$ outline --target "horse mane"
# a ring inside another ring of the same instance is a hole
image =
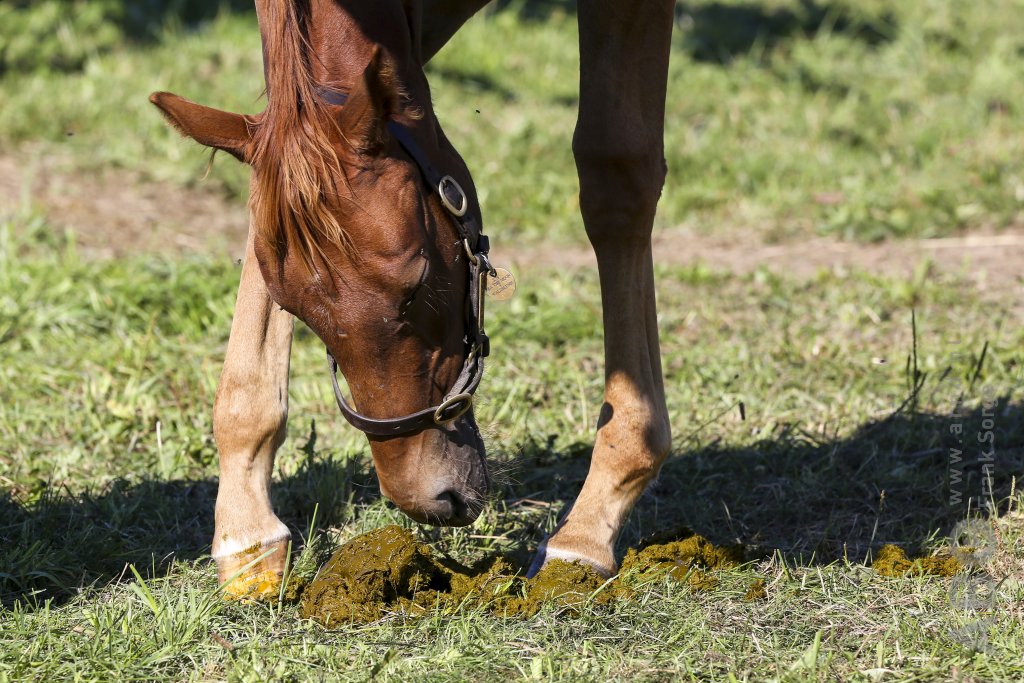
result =
[[[318,96],[309,61],[312,50],[308,48],[309,0],[287,0],[263,3],[267,15],[262,16],[268,104],[254,129],[252,151],[255,180],[250,202],[256,232],[280,259],[291,250],[310,273],[316,273],[315,260],[330,266],[322,245],[333,243],[348,251],[349,239],[331,209],[339,196],[337,183],[340,176],[340,162],[331,142],[330,131],[338,128],[326,105]]]

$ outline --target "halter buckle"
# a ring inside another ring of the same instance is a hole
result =
[[[471,393],[461,393],[444,400],[436,409],[433,416],[434,422],[439,425],[454,421],[466,413],[472,407],[473,399]],[[451,415],[444,415],[446,411],[454,406],[456,407],[456,412]]]
[[[461,217],[466,214],[468,207],[468,199],[466,194],[459,184],[449,175],[442,177],[438,184],[438,193],[444,206],[450,212],[457,217]],[[448,190],[455,190],[458,194],[457,200],[458,205],[448,196]]]

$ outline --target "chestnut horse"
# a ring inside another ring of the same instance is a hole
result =
[[[487,0],[257,0],[268,102],[262,114],[247,116],[215,110],[167,93],[155,93],[150,99],[177,129],[202,144],[225,151],[252,166],[249,239],[225,361],[214,406],[214,433],[221,460],[212,555],[229,594],[277,593],[291,533],[272,511],[269,492],[275,452],[285,438],[290,350],[294,315],[303,320],[322,340],[346,378],[357,412],[337,394],[344,414],[368,436],[382,493],[416,521],[444,525],[468,525],[478,516],[489,488],[483,446],[470,405],[486,352],[480,287],[490,271],[471,174],[435,119],[423,66]],[[628,512],[657,473],[671,446],[660,361],[650,236],[665,172],[662,138],[674,0],[579,0],[581,75],[579,117],[573,141],[584,224],[598,261],[604,312],[606,387],[589,474],[573,507],[538,551],[533,570],[552,558],[584,561],[608,576],[616,571],[614,545]]]

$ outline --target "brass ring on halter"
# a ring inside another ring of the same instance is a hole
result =
[[[468,199],[466,194],[458,183],[449,175],[442,177],[438,184],[438,192],[443,204],[451,213],[457,217],[461,217],[466,214],[468,207]],[[456,206],[449,198],[446,192],[446,187],[452,187],[458,192],[459,198],[459,206]]]
[[[435,423],[441,425],[456,420],[467,412],[472,406],[472,394],[468,393],[461,393],[445,400],[439,405],[435,411],[433,416]],[[457,412],[453,415],[447,417],[444,412],[453,406],[458,406]]]

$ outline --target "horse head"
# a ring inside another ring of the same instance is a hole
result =
[[[200,144],[225,151],[252,167],[250,236],[266,284],[275,302],[303,321],[320,337],[345,377],[360,418],[368,424],[427,411],[442,406],[482,353],[471,328],[475,257],[445,191],[428,185],[429,176],[398,137],[400,131],[446,175],[479,226],[473,183],[463,162],[444,136],[434,116],[411,30],[401,30],[391,45],[376,44],[364,26],[314,19],[313,10],[329,11],[333,3],[261,3],[268,106],[261,114],[249,116],[211,109],[168,93],[155,93],[150,99],[177,129]],[[489,488],[484,447],[468,397],[409,429],[375,430],[352,420],[367,433],[382,492],[417,522],[465,526],[478,516]]]

